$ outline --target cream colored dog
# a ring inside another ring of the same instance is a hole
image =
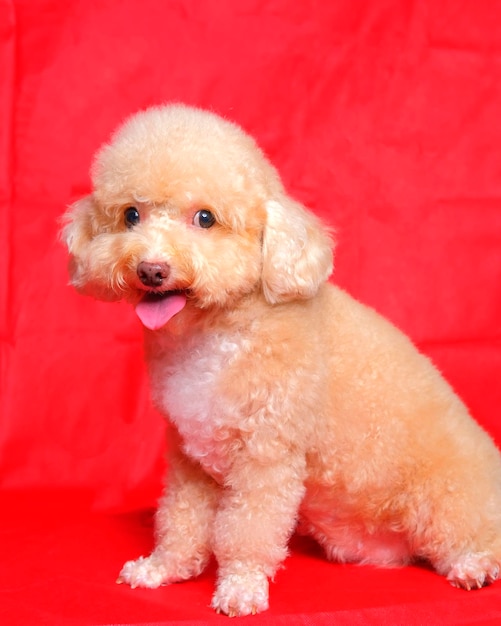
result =
[[[332,241],[320,221],[286,194],[278,175],[251,138],[233,124],[202,110],[177,105],[153,108],[130,118],[98,153],[93,169],[93,193],[69,209],[64,235],[72,257],[72,283],[81,291],[102,299],[126,299],[134,305],[145,329],[146,354],[156,404],[174,426],[170,443],[168,486],[156,516],[156,547],[150,556],[125,563],[118,580],[134,586],[155,587],[199,575],[213,552],[220,567],[212,607],[229,615],[244,615],[268,608],[268,581],[286,557],[288,540],[296,528],[315,537],[331,560],[394,566],[425,558],[456,587],[479,588],[498,578],[501,559],[501,465],[498,451],[431,363],[392,325],[327,281],[332,269]]]

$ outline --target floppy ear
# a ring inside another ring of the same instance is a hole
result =
[[[271,200],[266,204],[267,220],[264,232],[263,248],[262,284],[265,297],[271,303],[276,303],[309,298],[315,295],[322,283],[326,281],[333,269],[333,242],[326,228],[318,218],[298,203],[283,195],[279,200]]]
[[[66,245],[70,254],[78,256],[81,251],[91,240],[93,235],[92,220],[92,216],[94,209],[94,201],[92,195],[88,195],[69,206],[67,211],[62,218],[63,226],[61,233],[61,239]]]
[[[103,300],[114,300],[118,299],[116,294],[94,276],[92,260],[96,255],[96,250],[91,246],[97,230],[95,201],[92,195],[88,195],[70,206],[62,219],[63,225],[61,233],[61,239],[66,245],[70,254],[69,269],[71,284],[81,293]]]
[[[98,243],[99,225],[99,214],[93,194],[79,200],[69,207],[62,219],[63,225],[61,233],[61,239],[66,245],[70,254],[69,269],[71,283],[80,293],[91,296],[97,299],[107,301],[114,301],[120,299],[120,295],[113,290],[110,283],[110,268],[102,262],[102,256],[105,252],[105,248]]]

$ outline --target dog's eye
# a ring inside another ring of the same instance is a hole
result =
[[[140,222],[140,216],[139,212],[137,208],[132,206],[125,209],[124,214],[124,218],[125,224],[127,228],[131,228]]]
[[[193,224],[201,228],[207,229],[213,226],[216,220],[214,216],[211,211],[204,209],[197,211],[193,218]]]

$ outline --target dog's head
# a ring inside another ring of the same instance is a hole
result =
[[[200,310],[215,306],[230,307],[242,296],[260,289],[270,304],[312,297],[332,271],[332,242],[326,230],[315,216],[287,196],[276,171],[250,137],[235,125],[211,113],[179,105],[148,109],[130,118],[97,154],[92,171],[93,193],[70,207],[66,215],[63,236],[71,255],[70,271],[72,283],[80,290],[97,298],[110,300],[124,298],[137,305],[137,312],[147,327],[156,328],[162,326],[189,301]]]

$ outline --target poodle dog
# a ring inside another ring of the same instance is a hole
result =
[[[501,464],[498,450],[428,359],[392,324],[330,283],[333,241],[328,231],[313,214],[287,195],[279,176],[252,139],[236,125],[204,110],[169,104],[132,115],[98,153],[92,169],[93,193],[70,207],[63,232],[70,254],[71,283],[80,291],[100,299],[130,301],[144,326],[145,347],[155,404],[171,423],[167,485],[155,518],[156,546],[152,554],[124,564],[118,582],[151,588],[198,576],[214,553],[219,566],[212,608],[231,616],[255,613],[268,608],[268,583],[286,557],[288,541],[295,529],[315,537],[331,561],[400,566],[424,558],[454,586],[471,590],[497,580],[501,561]]]

